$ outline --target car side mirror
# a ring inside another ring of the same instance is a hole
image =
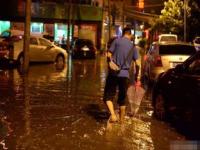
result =
[[[46,47],[49,49],[50,49],[54,47],[54,45],[52,44]]]

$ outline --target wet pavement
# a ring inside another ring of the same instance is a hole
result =
[[[4,70],[0,70],[0,115],[1,119],[0,126],[0,149],[21,150],[102,150],[117,150],[121,149],[126,150],[169,150],[174,141],[184,141],[187,139],[166,123],[158,121],[152,117],[152,109],[148,91],[143,100],[137,116],[133,118],[127,116],[124,125],[106,123],[109,117],[105,106],[102,100],[106,74],[106,61],[105,56],[99,56],[94,60],[73,60],[69,59],[63,69],[56,69],[55,64],[41,64],[31,65],[27,75],[21,75],[16,69]]]

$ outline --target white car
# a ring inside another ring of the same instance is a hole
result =
[[[171,42],[167,43],[153,42],[151,45],[149,50],[145,57],[143,71],[142,78],[146,80],[148,82],[154,81],[160,73],[164,72],[169,69],[172,68],[174,68],[177,64],[181,64],[182,63],[189,57],[193,54],[196,53],[195,47],[191,44],[182,42]]]
[[[36,36],[32,36],[31,34],[30,41],[29,56],[30,62],[53,62],[62,63],[64,64],[66,60],[68,55],[65,49],[62,49],[62,48],[55,45],[53,43],[46,39],[42,37]],[[6,38],[2,41],[0,43],[0,60],[5,59],[12,63],[16,63],[20,65],[22,64],[24,58],[23,51],[23,38],[13,38],[9,37],[11,38]]]

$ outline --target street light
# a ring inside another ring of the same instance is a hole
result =
[[[186,11],[188,3],[187,5],[187,2],[189,1],[185,0],[184,1],[184,41],[186,42],[187,37],[186,32],[187,34],[187,12]]]

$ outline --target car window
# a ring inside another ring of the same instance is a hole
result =
[[[50,46],[51,45],[50,42],[47,41],[47,40],[40,38],[39,39],[40,45],[45,46]]]
[[[190,64],[188,68],[189,72],[190,73],[196,75],[200,75],[200,58],[195,59],[191,64]]]
[[[177,38],[174,36],[165,36],[161,37],[160,41],[177,41]]]
[[[159,54],[162,55],[190,55],[195,53],[196,51],[194,46],[186,45],[160,45]]]
[[[30,44],[34,45],[38,45],[37,40],[36,38],[30,38]]]
[[[81,47],[87,45],[88,46],[92,46],[93,45],[92,41],[88,40],[82,40],[80,39],[76,41],[75,44],[77,46]]]

